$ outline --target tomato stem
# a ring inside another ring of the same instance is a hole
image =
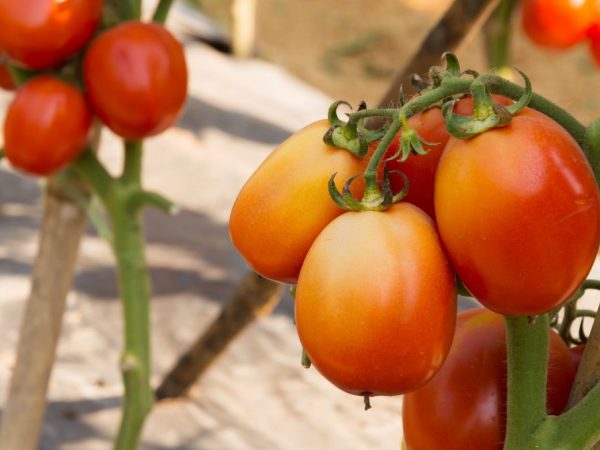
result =
[[[157,23],[164,24],[167,18],[170,9],[173,3],[173,0],[160,0],[157,6],[153,15],[152,20]]]
[[[548,342],[549,320],[548,315],[541,315],[531,324],[527,317],[505,317],[507,340],[508,366],[507,399],[507,426],[504,450],[520,450],[528,448],[535,448],[531,445],[532,434],[546,417],[546,389],[548,354]]]
[[[173,207],[170,202],[157,194],[143,191],[141,187],[141,173],[143,150],[141,141],[125,142],[125,157],[123,173],[118,179],[113,178],[91,151],[87,151],[74,163],[74,168],[88,183],[104,204],[112,225],[113,235],[113,250],[117,263],[119,289],[123,304],[124,326],[124,350],[121,360],[121,367],[125,388],[125,394],[122,419],[115,445],[115,450],[128,450],[136,448],[145,418],[152,406],[153,398],[149,383],[150,367],[149,325],[150,321],[149,305],[150,293],[150,282],[145,257],[145,247],[142,229],[142,205],[151,204],[172,212]]]
[[[364,410],[366,411],[372,408],[371,404],[370,399],[371,395],[367,392],[365,392],[364,394],[363,392]]]

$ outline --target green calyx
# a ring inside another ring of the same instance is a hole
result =
[[[473,112],[472,116],[455,115],[452,110],[457,99],[452,99],[446,102],[442,106],[442,111],[448,132],[455,137],[462,139],[470,139],[488,130],[509,125],[513,116],[517,114],[528,105],[533,93],[529,79],[523,72],[519,71],[525,82],[525,89],[523,95],[516,102],[509,106],[494,103],[490,90],[483,78],[478,75],[471,84],[470,91],[474,101]]]
[[[409,186],[409,181],[404,173],[397,171],[393,171],[401,174],[404,181],[403,189],[394,195],[391,188],[390,178],[391,172],[385,168],[383,177],[379,182],[374,178],[365,176],[366,184],[364,193],[361,199],[356,199],[351,191],[351,185],[360,175],[354,176],[347,180],[343,187],[342,192],[338,190],[335,184],[335,174],[330,178],[328,186],[329,193],[336,205],[345,210],[352,211],[382,211],[387,209],[392,205],[400,201],[407,195]]]
[[[339,118],[337,111],[341,105],[351,106],[348,102],[341,100],[335,102],[329,107],[328,114],[328,120],[332,127],[326,133],[323,138],[324,142],[328,145],[348,150],[352,154],[359,157],[363,157],[368,153],[369,143],[373,142],[381,138],[385,134],[385,130],[370,131],[364,127],[363,120],[351,115],[350,119],[346,123]],[[361,102],[357,110],[360,111],[366,110],[366,104]]]
[[[386,161],[391,161],[396,160],[399,162],[405,162],[411,154],[418,155],[425,155],[430,152],[424,148],[424,145],[431,147],[439,145],[439,143],[432,142],[428,142],[422,139],[414,129],[409,125],[405,115],[400,115],[400,122],[402,127],[402,131],[400,139],[400,144],[397,152],[392,156],[387,158]]]

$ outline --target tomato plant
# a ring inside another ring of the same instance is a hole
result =
[[[54,173],[76,158],[84,149],[87,139],[92,117],[82,93],[70,85],[51,76],[38,76],[19,89],[8,110],[4,127],[4,140],[6,157],[14,167],[32,174],[44,176]]]
[[[544,313],[559,305],[570,296],[585,279],[595,258],[600,238],[600,202],[594,177],[582,151],[570,135],[554,121],[542,114],[529,112],[516,115],[508,126],[487,131],[469,140],[450,138],[441,159],[435,181],[435,205],[438,227],[454,268],[469,291],[488,308],[505,315],[527,315]]]
[[[409,203],[399,203],[384,212],[374,211],[348,212],[335,219],[319,234],[304,261],[297,285],[295,315],[299,337],[306,353],[319,372],[342,390],[359,395],[397,395],[416,388],[432,377],[444,361],[452,340],[456,310],[456,293],[454,279],[431,219],[422,211]]]
[[[90,45],[83,62],[83,77],[91,106],[100,119],[115,133],[129,140],[136,140],[158,134],[175,123],[183,107],[187,93],[187,68],[182,46],[168,31],[159,24],[130,21],[117,26],[103,33]]]
[[[286,283],[295,284],[305,256],[316,237],[326,225],[343,212],[330,198],[326,184],[334,172],[338,173],[338,184],[344,179],[359,174],[364,168],[364,161],[345,152],[327,146],[323,141],[323,137],[329,126],[327,121],[317,121],[292,136],[277,148],[258,168],[241,190],[232,208],[229,224],[231,241],[253,269],[265,277]],[[353,186],[353,193],[360,195],[364,186],[363,180],[358,180]]]
[[[503,448],[506,411],[506,379],[507,375],[506,332],[502,316],[480,308],[459,313],[457,320],[455,337],[446,362],[432,380],[419,389],[406,395],[403,404],[403,429],[408,450],[463,450],[467,449],[490,450]],[[566,406],[575,373],[575,367],[568,348],[556,333],[550,331],[549,377],[547,386],[548,414],[560,414]]]
[[[11,59],[33,69],[44,69],[53,67],[63,62],[83,47],[93,34],[100,21],[102,14],[103,0],[0,0],[0,46]]]
[[[527,35],[537,44],[545,47],[556,48],[563,48],[571,46],[583,40],[587,32],[597,19],[595,0],[524,0],[522,17],[523,27]]]

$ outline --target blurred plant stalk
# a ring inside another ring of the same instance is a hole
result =
[[[72,178],[66,181],[53,178],[48,181],[44,196],[44,209],[39,248],[33,267],[30,295],[26,303],[16,353],[16,360],[4,409],[0,431],[0,450],[36,450],[46,406],[47,388],[53,365],[67,296],[71,288],[79,246],[87,221],[86,212],[72,196],[74,189],[82,199],[89,199],[89,192],[83,184]],[[69,182],[69,188],[65,189],[65,182]]]
[[[256,9],[257,7],[256,0],[233,0],[231,7],[232,25],[233,23],[232,36],[232,48],[234,56],[241,58],[247,58],[253,56],[256,48]]]

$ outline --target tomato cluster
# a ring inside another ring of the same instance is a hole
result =
[[[600,4],[595,0],[524,0],[522,8],[522,22],[525,33],[535,43],[543,47],[554,49],[564,49],[576,45],[588,37],[591,55],[599,67],[600,65]]]
[[[136,21],[124,22],[110,29],[102,27],[103,0],[0,0],[0,87],[14,89],[14,81],[4,65],[4,60],[18,71],[24,69],[39,72],[19,87],[9,108],[4,126],[5,155],[14,167],[28,173],[43,176],[51,175],[73,161],[85,149],[94,115],[113,131],[126,140],[139,140],[162,132],[175,122],[184,104],[187,92],[187,70],[182,45],[159,24]]]
[[[231,211],[230,239],[252,268],[262,275],[283,283],[296,284],[295,315],[298,334],[306,355],[321,374],[343,391],[362,396],[407,394],[404,415],[408,449],[469,448],[493,449],[502,447],[506,404],[506,346],[502,316],[532,316],[546,313],[559,306],[578,289],[591,267],[600,243],[600,197],[595,178],[580,146],[555,120],[535,110],[523,107],[506,125],[463,139],[449,135],[441,109],[435,106],[411,117],[404,126],[419,136],[427,153],[397,158],[403,130],[390,143],[377,176],[387,178],[394,194],[409,182],[408,196],[386,209],[357,207],[345,213],[330,197],[336,189],[326,182],[335,171],[338,190],[345,180],[365,170],[373,152],[362,158],[322,143],[333,134],[327,121],[316,122],[295,134],[274,151],[244,185]],[[564,409],[575,371],[577,358],[554,331],[550,336],[550,380],[548,386],[548,412],[559,413]],[[456,277],[486,307],[459,315],[456,323]],[[451,106],[456,116],[472,115],[475,106],[469,95]],[[359,198],[368,188],[363,177],[346,186],[344,195]],[[494,111],[510,110],[513,100],[493,95]],[[457,430],[456,416],[467,424]]]

